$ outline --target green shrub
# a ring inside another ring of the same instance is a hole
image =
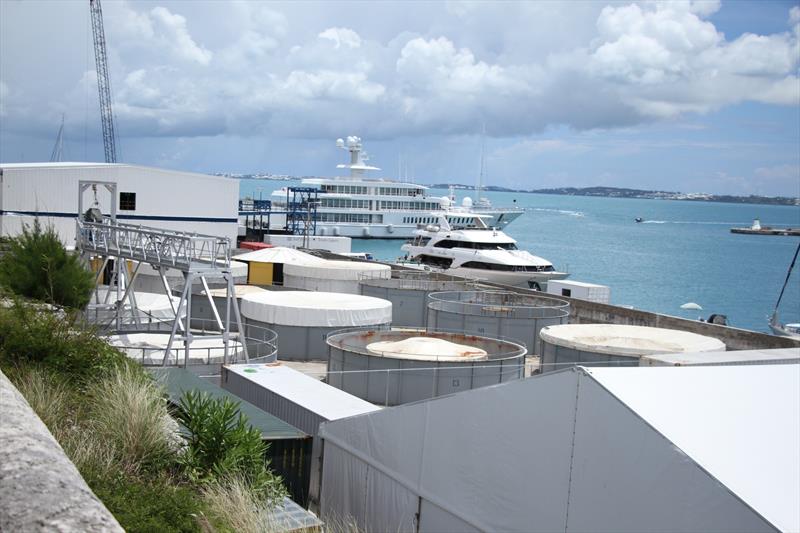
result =
[[[123,354],[98,337],[93,329],[78,322],[65,313],[41,308],[16,301],[11,307],[0,307],[0,363],[5,368],[16,364],[39,363],[56,373],[67,382],[85,383],[104,375],[109,375],[111,371],[121,365],[134,366]]]
[[[115,517],[126,531],[132,533],[200,532],[199,518],[203,515],[203,504],[196,492],[189,487],[177,484],[170,478],[159,478],[150,480],[118,474],[115,476],[96,478],[89,476],[86,480],[92,490]]]
[[[32,228],[25,224],[21,235],[12,239],[7,245],[7,250],[0,260],[0,283],[19,295],[75,309],[81,309],[88,303],[94,280],[93,274],[84,268],[76,254],[67,252],[54,228],[48,225],[44,230],[36,219]]]
[[[89,386],[91,430],[113,450],[116,460],[122,468],[131,473],[148,472],[159,470],[172,463],[179,444],[177,436],[178,426],[170,416],[160,387],[144,372],[128,366],[120,366],[108,377],[97,381]]]
[[[73,410],[72,391],[64,381],[46,369],[36,366],[30,366],[16,369],[9,377],[34,411],[57,439],[74,421],[72,416]]]
[[[225,480],[232,477],[240,477],[259,499],[271,501],[284,497],[285,490],[281,484],[281,479],[270,471],[266,457],[267,445],[263,442],[259,431],[250,426],[246,418],[238,409],[239,403],[227,399],[213,399],[208,394],[190,391],[181,398],[177,418],[188,432],[186,449],[181,460],[190,478],[201,482]]]

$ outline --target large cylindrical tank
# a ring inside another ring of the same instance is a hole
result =
[[[392,321],[392,305],[390,301],[359,295],[324,292],[290,291],[267,291],[244,296],[241,301],[241,311],[245,321],[246,337],[259,337],[258,327],[273,330],[278,334],[279,350],[279,360],[327,360],[328,348],[325,339],[329,333],[345,328],[387,325]]]
[[[428,295],[433,292],[452,291],[466,291],[474,288],[474,282],[435,272],[394,270],[391,278],[379,277],[365,277],[360,280],[360,291],[361,295],[376,297],[392,301],[393,326],[426,327],[428,318]]]
[[[351,330],[334,333],[327,338],[330,354],[328,364],[328,383],[358,397],[379,405],[397,405],[523,378],[526,348],[518,343],[502,339],[412,328]]]
[[[569,315],[569,302],[551,297],[523,294],[507,291],[462,291],[433,293],[429,294],[428,313],[428,328],[434,329],[462,331],[495,337],[508,338],[524,343],[530,355],[537,353],[540,329],[547,326],[567,323]]]
[[[715,338],[677,330],[629,325],[603,324],[571,324],[546,327],[540,331],[541,343],[540,352],[542,373],[577,365],[584,366],[639,366],[639,359],[646,355],[689,352],[725,351],[726,347],[724,343]]]
[[[285,264],[283,272],[285,287],[315,291],[346,293],[360,295],[359,280],[365,277],[380,278],[391,278],[391,267],[382,264],[356,261],[321,261],[314,264]]]
[[[162,280],[158,271],[149,264],[142,264],[139,268],[134,284],[134,289],[138,292],[147,292],[164,294],[164,288]],[[247,264],[236,261],[231,261],[231,272],[234,278],[234,283],[247,283]],[[173,289],[177,286],[183,286],[185,279],[182,271],[174,269],[167,269],[165,274],[171,289]],[[210,283],[217,281],[222,278],[209,276],[206,280]],[[201,285],[199,278],[194,281],[194,285]],[[135,269],[136,264],[134,261],[131,272]]]
[[[213,330],[218,329],[215,316],[204,289],[201,287],[193,287],[192,304],[192,327],[203,330]],[[226,287],[213,286],[209,288],[215,308],[224,326],[227,314],[227,300],[226,295],[227,291]],[[265,292],[267,289],[252,285],[235,285],[234,294],[241,308],[241,300],[245,295]],[[231,331],[236,331],[235,313],[231,312],[230,327]]]

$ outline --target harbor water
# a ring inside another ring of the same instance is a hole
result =
[[[518,206],[526,212],[506,228],[506,233],[517,239],[519,248],[548,259],[559,269],[566,269],[572,279],[611,286],[611,303],[686,318],[707,318],[712,312],[727,315],[730,326],[768,332],[767,320],[773,309],[799,239],[795,237],[731,234],[730,227],[748,227],[756,217],[766,226],[800,227],[800,207],[742,204],[490,192],[484,195],[497,207]],[[400,256],[402,240],[363,240],[353,239],[353,252],[370,252],[378,259],[393,260]],[[783,322],[800,322],[800,272],[795,270],[779,310]],[[261,192],[266,200],[273,190],[296,182],[257,180],[241,180],[240,195],[258,198]],[[682,310],[680,305],[692,301],[703,307],[702,311]],[[457,191],[458,202],[466,195],[474,196],[474,191]],[[434,188],[430,195],[443,197],[448,191]],[[637,217],[644,219],[642,223],[634,222]]]

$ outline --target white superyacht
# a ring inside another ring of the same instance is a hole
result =
[[[433,270],[473,279],[480,279],[515,286],[522,286],[544,291],[548,281],[567,278],[568,273],[556,271],[551,262],[522,250],[517,249],[516,240],[496,228],[490,227],[485,222],[491,218],[478,214],[464,214],[455,221],[444,213],[435,214],[436,223],[421,226],[415,233],[415,237],[401,247],[412,261]]]
[[[429,196],[427,187],[417,184],[385,179],[367,178],[367,172],[381,169],[367,164],[368,159],[362,148],[361,137],[350,136],[346,139],[337,139],[337,147],[349,151],[350,163],[336,165],[340,169],[349,169],[350,177],[320,178],[307,178],[302,180],[302,186],[316,188],[319,201],[316,225],[318,235],[336,235],[357,238],[404,239],[412,237],[419,224],[433,224],[437,220],[430,212],[444,210],[449,218],[456,222],[460,221],[472,206],[472,200],[464,198],[464,206],[455,207],[454,197],[443,197]],[[525,210],[513,208],[495,208],[483,202],[481,206],[473,209],[483,215],[492,217],[492,225],[502,229],[522,214]],[[273,205],[285,207],[289,192],[285,187],[271,193]]]

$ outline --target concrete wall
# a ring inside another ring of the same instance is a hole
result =
[[[0,531],[123,532],[116,520],[89,488],[75,467],[66,456],[58,443],[13,384],[0,371]]]

